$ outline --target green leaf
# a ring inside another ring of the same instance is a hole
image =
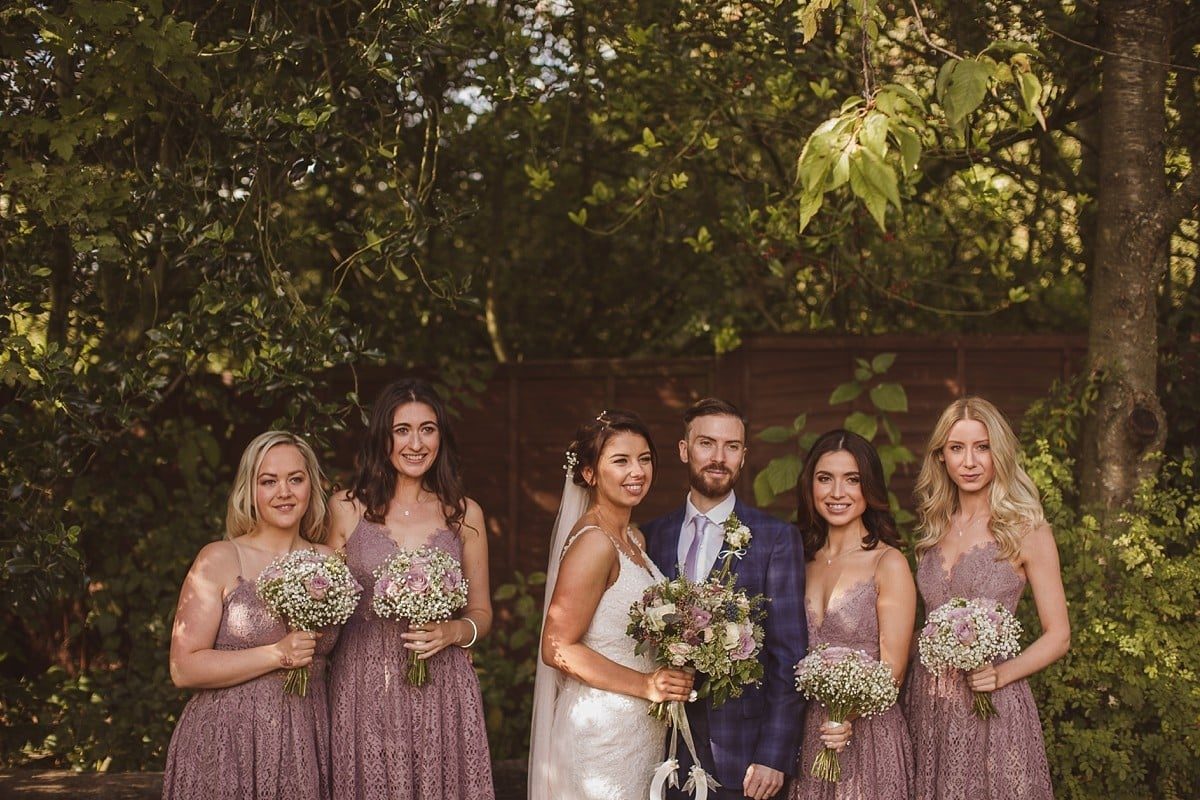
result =
[[[581,227],[586,226],[588,215],[588,211],[586,207],[581,207],[577,212],[568,212],[567,215],[571,222]]]
[[[873,358],[871,362],[871,369],[876,375],[881,375],[888,371],[894,363],[896,359],[896,353],[880,353]]]
[[[781,443],[786,441],[793,436],[795,432],[782,426],[769,426],[758,434],[757,438],[768,443]]]
[[[854,374],[855,381],[864,383],[870,380],[873,376],[872,370],[861,367],[856,367]]]
[[[803,431],[807,423],[807,414],[800,414],[795,419],[792,424],[794,431],[798,432]]]
[[[908,412],[907,396],[904,389],[899,383],[881,383],[870,390],[870,398],[874,406],[881,411],[888,412]]]
[[[1040,103],[1042,88],[1040,81],[1033,72],[1018,72],[1017,77],[1017,82],[1023,102],[1027,110],[1037,119],[1044,131],[1047,125]]]
[[[919,137],[911,128],[902,124],[892,124],[890,128],[899,145],[903,164],[906,172],[911,172],[917,169],[920,160],[921,146]]]
[[[511,599],[517,594],[517,588],[514,584],[506,583],[498,587],[495,591],[493,597],[495,601],[503,601]]]
[[[802,233],[805,229],[813,217],[821,209],[823,202],[823,192],[817,191],[812,193],[806,192],[801,195],[799,211],[799,222],[798,233]]]
[[[854,412],[846,417],[844,424],[845,428],[850,431],[858,434],[869,441],[873,439],[878,429],[878,421],[874,415],[866,414],[862,412]]]
[[[788,455],[773,459],[756,475],[754,482],[754,490],[757,504],[761,506],[769,505],[778,495],[783,494],[794,488],[799,477],[802,465],[800,458],[795,455]]]
[[[885,157],[887,148],[888,116],[875,110],[874,112],[869,113],[859,135],[859,142],[862,146],[881,158]]]
[[[989,81],[995,71],[995,63],[990,60],[962,59],[953,69],[940,97],[948,122],[957,127],[967,116],[978,108],[985,97]]]
[[[858,397],[863,392],[863,387],[860,383],[854,381],[841,384],[835,388],[830,397],[828,403],[834,405],[851,401]]]

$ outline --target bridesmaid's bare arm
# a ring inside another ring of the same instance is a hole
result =
[[[541,641],[542,659],[548,665],[563,672],[592,687],[655,701],[686,699],[691,689],[691,677],[679,670],[660,670],[647,674],[618,664],[583,644],[582,640],[598,607],[601,597],[618,573],[618,559],[612,544],[601,531],[585,531],[569,548],[560,565],[556,586],[548,608]]]
[[[181,688],[222,688],[237,685],[280,668],[285,657],[291,658],[293,666],[303,666],[311,662],[316,645],[310,633],[292,632],[274,644],[241,650],[213,650],[220,624],[226,591],[234,588],[238,571],[238,563],[233,543],[221,540],[205,546],[200,552],[185,579],[176,612],[170,650],[170,674],[175,685]]]
[[[988,691],[1000,688],[1040,671],[1065,655],[1070,645],[1070,623],[1061,574],[1058,550],[1049,524],[1042,524],[1028,533],[1023,539],[1018,562],[1024,570],[1032,591],[1042,630],[1042,634],[1016,657],[993,667],[985,667],[970,674],[971,688],[978,691]]]
[[[896,685],[903,683],[908,663],[916,611],[916,588],[906,559],[898,550],[889,547],[880,559],[876,568],[875,579],[877,590],[876,608],[878,620],[880,656],[882,661],[890,665]]]
[[[359,504],[348,497],[348,491],[341,491],[331,496],[328,506],[330,517],[330,526],[327,544],[335,550],[342,550],[363,513]]]

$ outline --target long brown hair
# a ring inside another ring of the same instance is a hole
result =
[[[348,495],[364,505],[364,518],[371,522],[382,523],[394,495],[398,473],[391,460],[393,441],[392,427],[395,410],[402,405],[415,402],[427,405],[434,411],[439,431],[439,445],[438,454],[433,464],[423,477],[422,484],[424,489],[436,494],[443,507],[448,527],[456,532],[460,529],[466,513],[467,499],[462,485],[456,441],[441,398],[430,384],[420,379],[401,379],[386,386],[374,402],[368,427],[355,461],[356,471]]]
[[[862,517],[867,533],[862,540],[862,549],[872,550],[881,542],[899,549],[900,540],[896,524],[890,509],[882,465],[874,447],[860,435],[840,428],[821,435],[809,450],[797,487],[798,499],[798,526],[802,534],[806,560],[812,560],[828,539],[828,523],[816,509],[812,487],[817,464],[821,457],[827,453],[845,451],[853,457],[858,467],[861,491],[868,507]]]

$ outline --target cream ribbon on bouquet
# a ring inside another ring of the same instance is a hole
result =
[[[651,782],[649,800],[664,800],[666,786],[679,787],[678,774],[679,762],[677,758],[678,738],[682,737],[692,760],[689,776],[683,787],[685,793],[694,793],[695,800],[707,800],[709,790],[720,788],[719,782],[701,767],[697,751],[687,718],[683,702],[679,701],[671,701],[666,704],[667,720],[670,727],[670,735],[667,757],[656,769]]]

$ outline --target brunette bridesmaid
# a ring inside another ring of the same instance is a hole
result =
[[[966,674],[954,671],[935,675],[917,663],[906,691],[907,714],[915,749],[916,797],[925,800],[1050,800],[1053,796],[1038,713],[1026,678],[1061,658],[1069,649],[1070,629],[1055,540],[1045,520],[1036,487],[1019,463],[1017,438],[1000,412],[989,401],[970,396],[953,402],[941,416],[931,436],[917,484],[919,526],[917,583],[926,609],[932,611],[953,597],[996,599],[1014,612],[1027,583],[1031,587],[1042,634],[1017,656]],[[989,691],[998,714],[986,721],[973,715],[971,691]]]
[[[345,627],[332,669],[333,797],[338,800],[489,800],[494,794],[480,688],[466,650],[488,633],[491,623],[487,544],[482,510],[463,493],[453,437],[442,401],[429,384],[418,380],[401,380],[386,386],[375,403],[351,488],[332,500],[332,542],[345,549],[348,566],[365,589],[358,608]],[[416,549],[426,545],[441,548],[460,561],[469,584],[467,606],[456,619],[414,627],[375,616],[371,610],[374,571],[398,549]],[[406,681],[408,652],[430,661],[429,683],[415,688]]]
[[[805,597],[810,647],[825,644],[862,650],[890,666],[897,686],[903,681],[915,618],[916,592],[907,561],[899,550],[899,537],[889,506],[882,466],[874,448],[863,437],[843,429],[824,433],[811,447],[798,486],[798,525],[802,533],[807,561]],[[809,702],[800,761],[789,797],[793,800],[906,800],[912,795],[913,773],[911,743],[901,708],[897,704],[877,715],[854,720],[848,742],[838,737],[849,727],[830,723],[824,706]],[[816,778],[810,773],[817,753],[826,745],[840,750],[841,778],[836,784]]]
[[[327,530],[326,506],[317,459],[306,441],[291,433],[273,431],[257,436],[243,452],[228,502],[225,539],[203,547],[185,578],[176,612],[170,651],[170,673],[176,686],[199,690],[188,702],[178,722],[169,747],[164,778],[164,800],[329,800],[329,708],[326,690],[326,657],[337,639],[337,630],[291,632],[270,613],[255,591],[255,578],[276,557],[299,548],[313,548],[327,555],[333,551],[321,543]],[[283,693],[284,668],[308,665],[311,678],[306,698]]]

